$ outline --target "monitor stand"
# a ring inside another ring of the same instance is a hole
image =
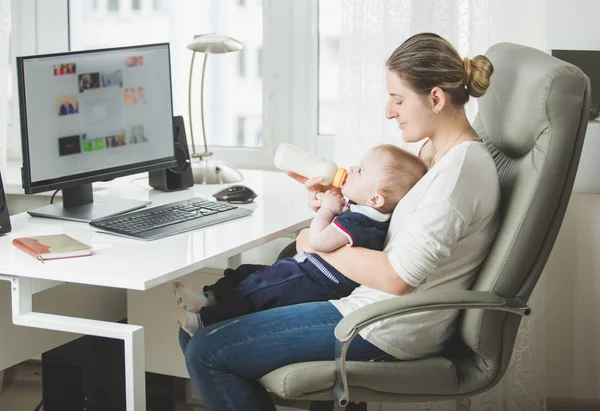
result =
[[[86,222],[103,217],[111,216],[139,209],[144,207],[151,203],[150,201],[144,201],[134,200],[98,195],[94,196],[91,183],[62,189],[62,194],[63,202],[52,204],[28,211],[31,216],[73,221],[80,222]]]

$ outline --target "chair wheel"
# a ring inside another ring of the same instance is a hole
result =
[[[335,403],[334,401],[311,401],[309,411],[334,411],[335,409],[334,407]],[[367,403],[361,402],[363,403],[357,403],[351,402],[342,410],[347,411],[367,411]]]

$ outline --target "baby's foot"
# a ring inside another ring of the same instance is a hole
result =
[[[209,290],[209,291],[203,293],[203,294],[208,300],[205,306],[211,306],[217,304],[216,297],[213,291]]]
[[[173,285],[174,294],[175,294],[178,305],[185,310],[194,313],[199,313],[201,308],[207,305],[209,301],[207,297],[204,294],[198,293],[179,282],[174,282]]]
[[[189,312],[182,308],[179,308],[174,311],[174,316],[176,320],[182,329],[187,332],[192,337],[197,331],[203,327],[203,325],[199,314]]]

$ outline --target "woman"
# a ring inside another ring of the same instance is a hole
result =
[[[345,246],[331,253],[320,253],[323,258],[349,278],[361,284],[350,296],[337,301],[309,303],[273,309],[218,323],[204,329],[191,339],[184,331],[179,334],[190,377],[203,398],[208,410],[276,410],[269,396],[256,379],[287,364],[334,359],[334,328],[342,317],[368,304],[413,292],[425,292],[430,289],[455,290],[469,288],[495,236],[500,193],[494,162],[468,121],[463,107],[470,96],[479,97],[485,93],[493,70],[490,61],[484,56],[463,60],[449,43],[435,34],[425,33],[411,37],[395,50],[386,63],[386,85],[389,95],[386,116],[397,121],[406,142],[425,141],[417,155],[429,165],[429,171],[399,203],[393,214],[384,252]],[[377,323],[363,330],[348,349],[348,360],[359,361],[423,358],[439,352],[451,331],[457,311],[448,310],[413,314]],[[320,205],[319,193],[330,187],[319,186],[317,179],[308,180],[292,174],[296,180],[305,183],[309,191],[309,205],[316,210]],[[310,251],[305,230],[297,238],[297,251]]]

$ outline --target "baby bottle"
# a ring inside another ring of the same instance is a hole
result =
[[[302,176],[309,178],[318,177],[323,177],[322,185],[332,185],[339,188],[344,184],[347,174],[347,170],[338,167],[333,161],[326,159],[305,151],[298,147],[287,143],[283,143],[279,145],[274,157],[274,165],[278,168],[285,171],[290,171]]]

